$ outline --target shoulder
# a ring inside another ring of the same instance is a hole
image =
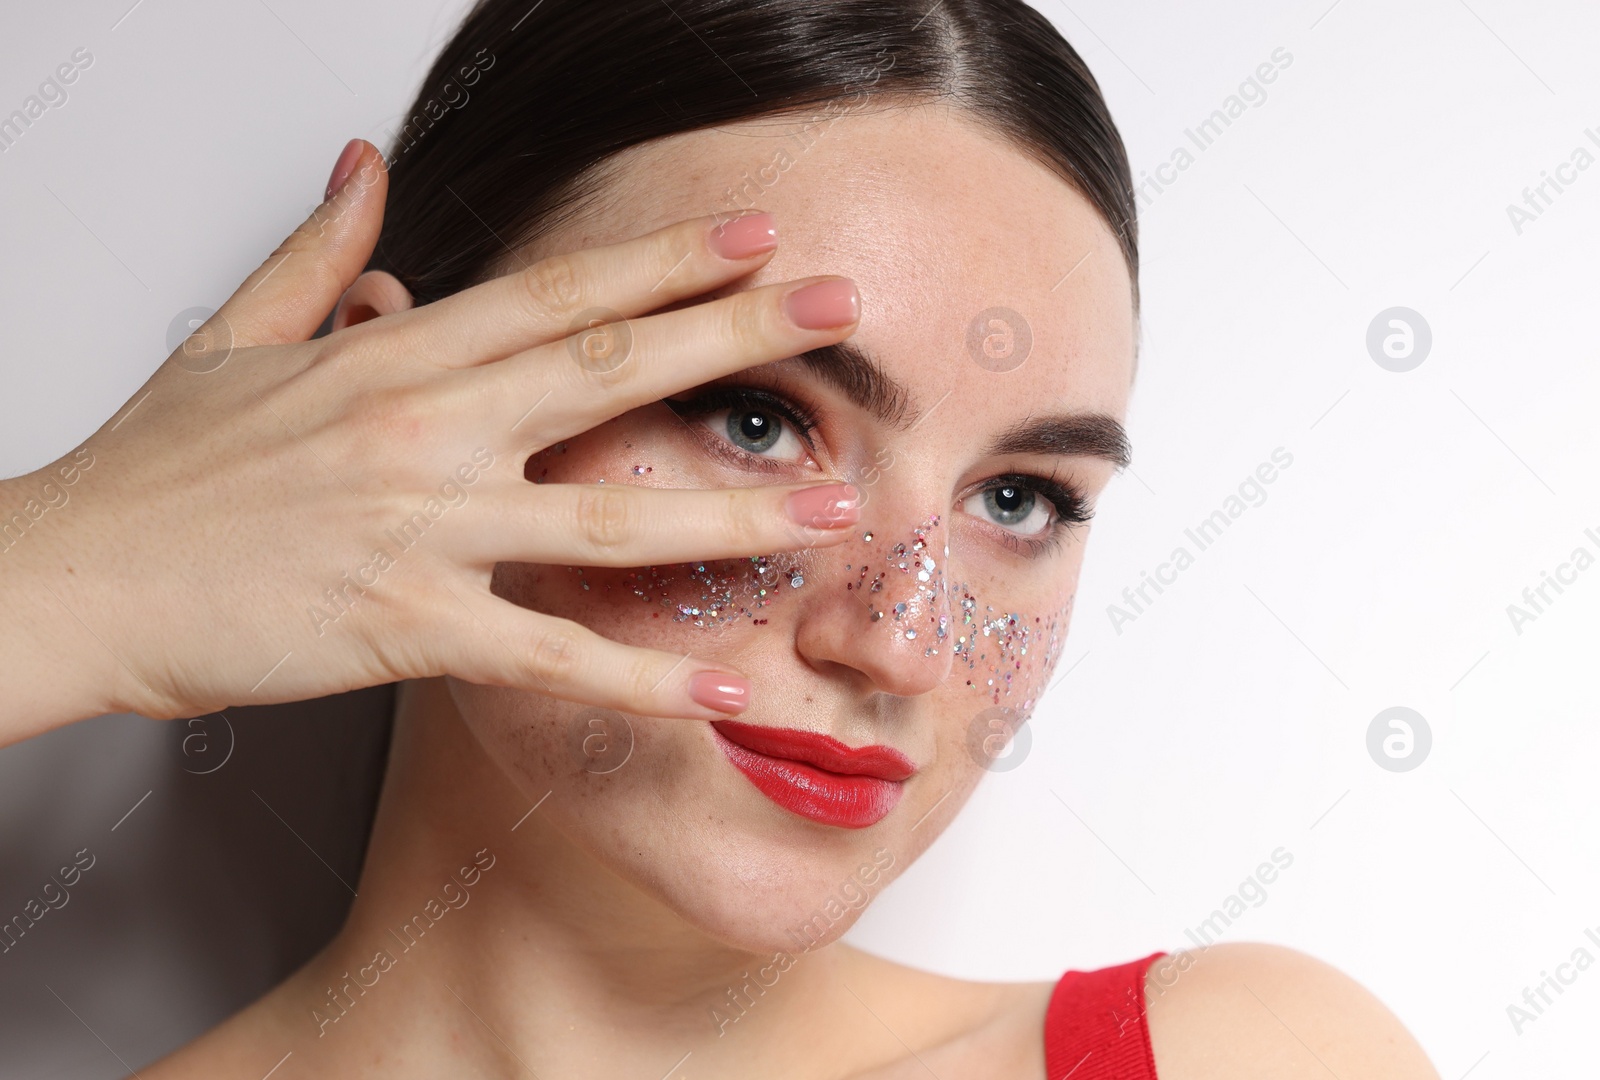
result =
[[[1163,956],[1150,965],[1145,978],[1148,1025],[1159,1080],[1326,1080],[1330,1073],[1344,1080],[1381,1077],[1385,1080],[1439,1080],[1422,1049],[1397,1018],[1370,992],[1333,967],[1300,952],[1273,945],[1241,943],[1220,945]]]

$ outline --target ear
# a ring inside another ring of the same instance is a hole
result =
[[[383,271],[368,271],[361,274],[342,295],[335,310],[331,330],[335,332],[380,316],[414,307],[413,297],[401,282],[390,273]]]

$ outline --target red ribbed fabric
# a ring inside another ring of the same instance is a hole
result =
[[[1121,965],[1087,972],[1067,971],[1057,983],[1048,1006],[1044,1030],[1047,1080],[1157,1080],[1147,1023],[1144,993],[1144,978],[1149,965],[1165,953],[1157,952],[1142,959]]]

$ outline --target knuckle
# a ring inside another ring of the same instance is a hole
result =
[[[522,278],[535,311],[542,314],[552,313],[563,315],[577,311],[582,306],[584,295],[583,280],[573,259],[566,255],[554,255],[538,261],[523,272]]]
[[[533,641],[528,658],[529,668],[541,682],[553,686],[569,684],[579,669],[581,647],[575,628],[568,626],[557,626],[541,634]]]
[[[724,510],[722,526],[728,536],[737,543],[746,544],[755,542],[765,534],[765,526],[768,520],[765,513],[765,501],[746,493],[735,490],[727,491],[726,504]]]
[[[324,338],[316,354],[315,363],[337,368],[347,368],[353,366],[362,366],[362,359],[366,351],[366,339],[371,335],[361,332],[366,328],[358,324]]]
[[[670,671],[670,665],[664,665],[658,670],[655,664],[644,662],[630,662],[625,665],[619,684],[622,688],[627,701],[634,704],[636,708],[646,708],[659,697],[661,687]]]
[[[434,419],[433,413],[423,400],[421,393],[410,387],[395,387],[364,395],[360,402],[357,426],[360,435],[369,449],[385,448],[392,449],[397,442],[413,447],[425,441]]]
[[[752,291],[738,294],[730,299],[734,302],[729,305],[725,319],[725,331],[728,337],[728,344],[734,349],[745,353],[758,352],[768,343],[774,323],[771,313],[776,299]]]
[[[658,231],[649,237],[649,246],[644,251],[647,261],[639,266],[640,272],[653,275],[652,280],[661,280],[670,276],[679,284],[675,274],[687,271],[693,274],[696,260],[690,257],[686,262],[686,255],[708,251],[707,244],[710,233],[697,218],[678,223],[675,227]]]
[[[593,553],[609,553],[628,539],[633,525],[633,514],[626,493],[597,486],[583,489],[578,496],[575,514],[579,534]]]

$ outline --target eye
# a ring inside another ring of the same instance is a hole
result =
[[[975,493],[964,500],[962,508],[965,512],[990,521],[1022,536],[1035,536],[1045,531],[1053,521],[1049,502],[1031,488],[1016,483],[1004,483]]]
[[[663,402],[681,417],[697,419],[713,434],[745,456],[795,464],[811,464],[809,433],[815,424],[798,407],[774,395],[753,388],[719,387],[686,402],[668,399]]]
[[[725,437],[738,448],[753,455],[792,459],[804,454],[804,447],[788,422],[782,417],[759,408],[740,407],[715,411],[702,418],[707,426]]]
[[[1088,522],[1093,515],[1087,499],[1075,486],[1051,477],[1014,474],[993,478],[982,489],[967,496],[959,505],[963,512],[989,522],[1006,531],[1005,543],[1030,555],[1041,555],[1055,548],[1074,526]]]

